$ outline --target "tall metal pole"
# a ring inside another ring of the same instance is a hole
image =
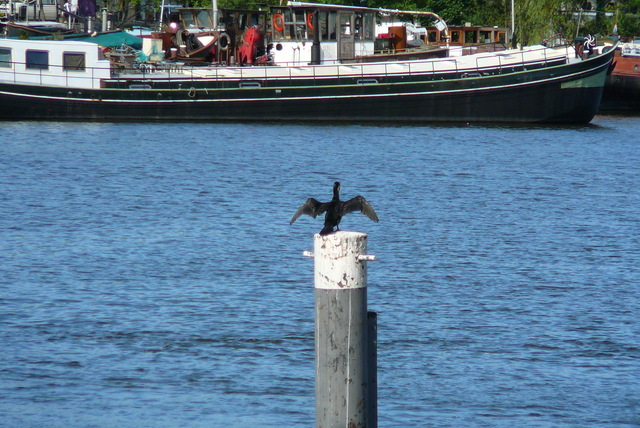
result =
[[[511,0],[511,29],[512,35],[511,33],[512,41],[512,48],[516,48],[515,28],[515,11],[514,0]]]
[[[213,26],[212,30],[217,30],[218,28],[218,1],[216,0],[212,0],[212,21],[213,19],[212,26]]]
[[[377,413],[370,408],[373,404],[368,392],[369,373],[368,334],[369,324],[367,311],[366,260],[373,260],[373,256],[366,256],[367,235],[363,233],[339,231],[328,235],[315,235],[314,243],[315,322],[316,374],[316,428],[377,426],[377,421],[367,421]]]

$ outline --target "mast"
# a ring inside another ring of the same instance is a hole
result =
[[[212,4],[213,14],[212,16],[213,20],[212,24],[213,30],[216,30],[218,26],[218,1],[216,0],[212,0]]]
[[[511,33],[512,41],[512,48],[516,48],[515,28],[515,13],[514,0],[511,0],[511,29],[512,35]]]
[[[162,0],[161,7],[161,12],[158,27],[160,31],[162,29],[164,13],[165,5],[165,0]],[[105,31],[105,27],[103,23],[103,31]]]

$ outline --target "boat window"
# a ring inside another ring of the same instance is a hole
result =
[[[293,10],[291,11],[286,11],[284,17],[285,15],[285,38],[295,40],[305,40],[310,38],[307,32],[306,15],[304,10]]]
[[[284,29],[284,38],[288,40],[303,40],[307,38],[306,29],[306,24],[304,18],[304,11],[294,11],[288,10],[284,12],[284,18],[285,22]]]
[[[359,79],[357,80],[357,84],[362,85],[374,84],[378,84],[379,83],[377,79],[373,78],[362,78],[364,79]]]
[[[470,44],[471,43],[476,43],[478,42],[477,37],[477,32],[472,30],[470,31],[465,31],[465,38],[464,43]]]
[[[329,31],[328,30],[328,16],[327,12],[323,11],[320,11],[318,17],[319,28],[320,34],[320,39],[323,40],[327,40],[328,38]]]
[[[312,40],[314,31],[312,18],[313,10],[305,9],[273,9],[273,15],[271,25],[273,29],[273,36],[275,40]],[[321,11],[318,11],[318,22],[321,40],[336,40],[336,12]],[[250,22],[255,25],[258,21],[258,17],[251,17]],[[246,24],[249,25],[249,19]]]
[[[248,28],[247,21],[248,17],[246,14],[242,13],[241,12],[238,16],[238,30],[240,31],[244,31]]]
[[[352,15],[344,14],[340,14],[339,17],[340,21],[339,26],[340,30],[340,34],[346,36],[352,35],[351,20]]]
[[[329,39],[332,40],[336,40],[337,36],[337,30],[336,32],[337,24],[337,12],[333,11],[332,10],[329,14],[328,19],[328,23]]]
[[[49,66],[49,52],[40,50],[26,50],[26,68],[31,69],[48,70]]]
[[[196,28],[197,26],[192,11],[183,11],[181,16],[184,28]]]
[[[11,49],[4,48],[0,48],[0,67],[9,68],[13,67],[12,66],[12,60]]]
[[[259,88],[262,86],[260,82],[252,81],[244,81],[239,83],[239,87],[242,88]]]
[[[305,10],[303,18],[304,22],[303,27],[304,25],[304,30],[306,33],[306,38],[313,41],[314,37],[315,28],[314,25],[314,12],[311,10]]]
[[[295,10],[293,15],[294,27],[295,32],[294,37],[298,40],[307,38],[306,29],[307,31],[306,25],[306,21],[305,19],[306,15],[304,10]]]
[[[355,40],[359,40],[363,39],[363,18],[361,13],[356,13],[355,15],[354,26],[354,30]]]
[[[287,39],[291,39],[293,34],[294,34],[292,22],[292,15],[291,11],[285,11],[284,14],[284,18],[285,22],[284,27],[284,38]]]
[[[282,11],[278,10],[272,12],[270,27],[272,30],[272,37],[275,39],[281,39],[283,35],[282,33],[284,29],[284,19]]]
[[[374,14],[366,12],[363,16],[363,28],[362,32],[364,40],[375,40],[375,34],[374,27],[375,29],[374,20]]]
[[[197,15],[197,19],[199,28],[205,28],[209,29],[213,28],[212,21],[212,17],[210,11],[206,10],[201,10]]]
[[[85,53],[66,53],[66,51],[63,55],[63,69],[66,71],[85,71]]]
[[[336,38],[335,22],[336,18],[336,12],[329,12],[321,10],[318,14],[319,36],[321,40],[335,40]],[[316,30],[306,26],[309,30],[309,39],[313,39],[313,32]],[[312,11],[308,11],[308,13],[313,13]]]

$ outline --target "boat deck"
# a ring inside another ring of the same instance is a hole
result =
[[[85,89],[111,88],[118,89],[151,89],[158,86],[170,89],[192,88],[225,88],[229,87],[251,88],[269,86],[364,85],[368,84],[473,78],[529,70],[567,63],[575,57],[571,47],[551,48],[536,46],[490,53],[480,53],[472,55],[418,60],[357,63],[287,66],[189,66],[178,63],[135,64],[123,67],[98,57],[96,45],[83,42],[48,42],[50,58],[47,63],[28,63],[23,50],[17,49],[27,45],[21,40],[8,40],[3,43],[15,48],[13,62],[0,68],[0,82],[18,84]],[[66,63],[69,55],[83,55],[82,62],[78,67]]]
[[[484,70],[499,68],[508,68],[525,64],[533,66],[537,64],[544,65],[550,62],[565,61],[570,57],[568,48],[550,49],[540,46],[527,48],[520,50],[509,50],[499,53],[487,53],[457,57],[397,62],[391,61],[386,62],[320,65],[304,65],[289,67],[268,66],[234,67],[183,68],[182,73],[189,77],[209,79],[231,79],[235,80],[256,79],[275,79],[339,77],[379,76],[424,74],[454,72],[458,73],[471,72],[480,73]]]
[[[460,79],[492,76],[565,64],[571,59],[568,48],[550,49],[542,47],[534,47],[521,50],[511,50],[498,53],[486,53],[457,57],[396,62],[362,63],[319,65],[303,65],[291,67],[273,66],[255,66],[235,67],[213,66],[202,67],[174,64],[169,67],[141,68],[134,70],[121,70],[101,82],[102,88],[123,89],[144,89],[161,88],[170,89],[199,88],[203,89],[276,87],[342,85],[356,85]]]

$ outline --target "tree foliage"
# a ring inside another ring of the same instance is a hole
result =
[[[516,5],[515,9],[516,15],[515,36],[517,41],[525,45],[535,44],[560,34],[567,38],[565,33],[568,25],[567,18],[570,17],[562,7],[568,3],[559,0],[520,0]]]
[[[591,2],[583,0],[513,0],[515,4],[515,36],[517,41],[525,45],[538,43],[559,34],[568,39],[589,34],[604,36],[611,34],[616,22],[619,36],[640,36],[640,0],[619,0],[611,7],[611,0],[592,0]],[[357,5],[378,8],[430,11],[438,14],[450,25],[462,25],[469,22],[473,25],[511,27],[511,0],[308,0],[323,3]],[[134,6],[142,4],[159,5],[162,0],[106,0],[113,11],[121,13],[123,18],[129,16],[127,12]],[[255,9],[266,4],[262,1],[254,0],[218,0],[219,8]],[[185,6],[196,7],[211,7],[212,0],[185,0]],[[581,12],[590,7],[592,3],[596,12],[595,19]],[[272,5],[285,4],[287,0],[272,0]],[[172,0],[173,4],[181,2]],[[611,13],[606,17],[605,12]]]
[[[618,8],[615,12],[614,23],[618,23],[618,35],[626,37],[631,37],[640,36],[640,0],[626,0],[628,1],[619,2]]]

